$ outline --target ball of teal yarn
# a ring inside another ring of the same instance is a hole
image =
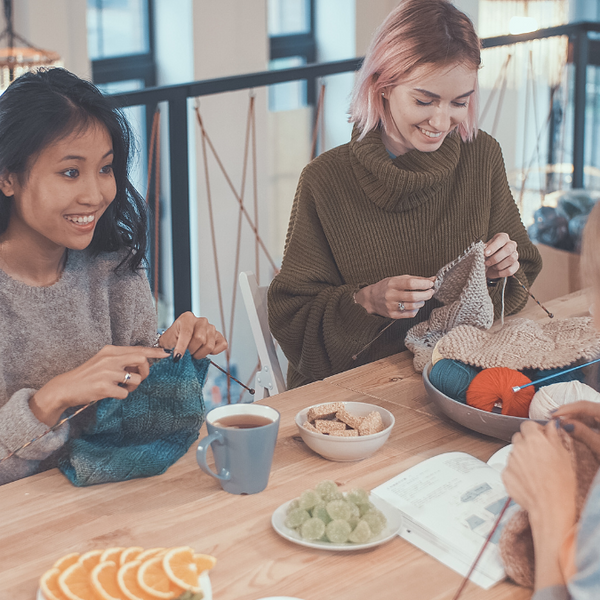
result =
[[[471,382],[481,370],[456,360],[446,359],[441,359],[431,369],[429,373],[429,379],[433,386],[447,396],[466,405],[466,392]]]

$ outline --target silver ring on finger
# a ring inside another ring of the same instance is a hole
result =
[[[131,374],[130,372],[126,372],[123,380],[122,385],[127,385],[127,384],[131,378]]]
[[[404,312],[406,309],[404,304],[405,303],[401,301],[399,302],[398,303],[398,309],[400,312]]]

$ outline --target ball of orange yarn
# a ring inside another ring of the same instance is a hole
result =
[[[491,412],[495,405],[500,405],[502,414],[524,418],[528,418],[529,412],[529,406],[535,393],[534,385],[514,393],[512,387],[524,385],[531,382],[525,375],[515,370],[503,367],[485,369],[475,376],[466,393],[467,404],[476,408]]]

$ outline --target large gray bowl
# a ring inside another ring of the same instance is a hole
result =
[[[521,424],[528,419],[484,411],[459,402],[449,397],[433,386],[429,379],[428,375],[432,365],[428,363],[423,371],[423,380],[427,393],[435,405],[449,418],[466,427],[477,432],[506,441],[510,443],[513,434],[519,431]]]

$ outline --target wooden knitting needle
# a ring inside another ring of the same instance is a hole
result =
[[[521,386],[516,386],[512,387],[512,392],[517,392],[523,389],[532,385],[536,385],[540,383],[554,378],[559,376],[582,368],[598,362],[600,361],[600,357],[587,363],[574,367],[555,373]]]
[[[483,554],[487,546],[497,529],[503,517],[511,502],[511,498],[508,497],[491,531],[487,537],[479,553],[462,582],[453,599],[453,600],[457,600],[466,586],[471,576]]]
[[[511,275],[527,293],[547,314],[550,318],[554,317],[553,313],[549,312],[535,297],[529,290],[516,276],[517,275]]]

